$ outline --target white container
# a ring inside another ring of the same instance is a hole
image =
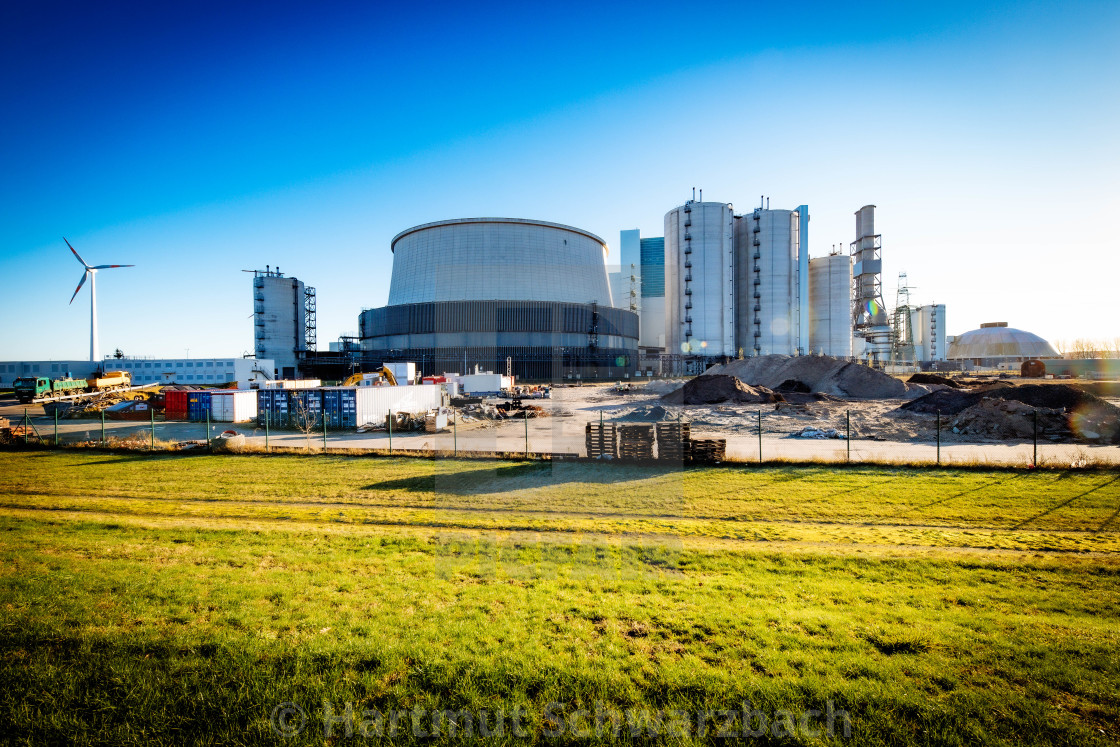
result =
[[[234,423],[247,422],[257,419],[257,392],[250,390],[213,390],[210,397],[211,403],[210,419],[216,422],[229,422]]]
[[[443,385],[433,384],[416,385],[361,387],[356,388],[356,421],[358,427],[370,425],[383,425],[389,412],[399,413],[424,414],[443,405]]]
[[[390,363],[382,363],[383,367],[389,369],[393,374],[396,379],[398,385],[412,385],[416,380],[416,364],[413,362],[392,362]]]
[[[321,386],[321,379],[315,379],[283,380],[277,379],[278,380],[267,381],[262,383],[260,388],[271,389],[282,389],[291,390],[317,388]]]
[[[476,395],[495,394],[508,387],[508,377],[493,373],[468,374],[459,378],[459,383],[464,393],[468,395]]]

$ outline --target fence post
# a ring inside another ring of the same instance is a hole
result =
[[[850,410],[846,410],[846,438],[847,458],[847,462],[850,463]]]
[[[58,422],[58,410],[57,405],[54,410],[54,444],[56,447],[59,445]]]
[[[391,408],[388,412],[387,422],[388,428],[388,437],[389,443],[388,447],[390,456],[392,453],[392,429],[393,421]]]
[[[210,413],[207,409],[206,416],[206,438],[207,448],[209,451],[211,447],[210,436],[211,425],[210,420]]]
[[[938,465],[940,465],[941,438],[940,434],[941,428],[941,419],[940,410],[937,410],[936,415],[937,415],[936,422],[936,433],[937,455],[936,460]]]
[[[324,412],[322,416],[323,424],[323,448],[325,454],[328,448],[327,435],[327,422],[326,413]]]
[[[522,410],[522,412],[525,428],[525,454],[526,460],[529,456],[529,446],[528,423],[528,416],[526,410]]]
[[[1037,467],[1038,463],[1037,457],[1038,441],[1038,413],[1036,408],[1033,412],[1033,453],[1032,466]]]
[[[459,416],[459,412],[454,412],[453,427],[453,456],[457,456],[457,421]]]
[[[265,441],[266,453],[270,452],[269,443],[269,434],[270,412],[270,408],[265,410]]]
[[[155,447],[155,431],[154,408],[149,404],[150,415],[151,431],[150,450],[154,451]]]
[[[757,415],[758,444],[759,450],[759,464],[763,463],[762,442],[761,410],[757,410]]]
[[[28,433],[29,419],[27,413],[27,408],[25,408],[24,412],[22,425],[24,438],[24,445],[26,446],[28,443]]]
[[[100,410],[101,430],[101,438],[100,442],[102,446],[105,444],[105,414],[104,410]]]

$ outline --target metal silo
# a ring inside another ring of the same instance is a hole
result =
[[[264,271],[254,271],[253,285],[254,301],[255,353],[257,359],[273,359],[276,368],[275,375],[280,378],[296,378],[299,352],[313,348],[315,304],[315,289],[306,286],[295,277],[286,277],[277,269],[269,267]]]
[[[665,217],[665,280],[666,344],[667,352],[692,355],[729,356],[735,353],[735,309],[733,267],[733,214],[731,205],[723,203],[690,201],[684,205],[668,212]]]
[[[850,256],[843,254],[836,254],[810,260],[808,279],[809,311],[809,348],[811,353],[846,358],[852,356],[851,311],[851,296],[852,278]]]
[[[945,360],[947,355],[945,323],[945,304],[935,304],[923,306],[913,310],[911,314],[911,323],[914,339],[914,345],[918,360],[925,361]]]
[[[738,345],[746,355],[784,354],[789,355],[803,352],[808,340],[802,341],[801,310],[803,297],[807,300],[807,273],[802,271],[801,262],[803,241],[801,235],[808,220],[807,207],[797,210],[774,210],[759,208],[738,218],[736,224],[736,273],[737,295],[736,330]]]

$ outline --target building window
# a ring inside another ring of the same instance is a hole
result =
[[[214,362],[212,361],[208,361],[206,364],[207,367],[210,368],[214,367]]]

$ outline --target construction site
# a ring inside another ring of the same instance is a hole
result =
[[[357,332],[318,350],[317,289],[271,265],[251,273],[254,355],[228,359],[160,359],[99,353],[96,282],[98,272],[133,265],[90,265],[66,242],[84,272],[71,300],[90,282],[90,360],[0,362],[0,387],[10,381],[14,400],[0,407],[8,439],[102,442],[147,422],[147,440],[211,446],[217,433],[247,448],[279,446],[317,434],[325,448],[405,448],[422,452],[528,453],[635,460],[853,459],[941,461],[943,456],[1017,463],[1023,454],[1003,447],[1029,440],[1033,464],[1040,449],[1075,462],[1086,448],[1105,461],[1115,458],[1120,358],[1065,358],[1042,338],[999,321],[949,336],[944,304],[914,302],[906,272],[900,273],[893,308],[883,295],[883,243],[872,204],[855,211],[855,238],[847,249],[810,257],[808,205],[771,210],[768,197],[741,214],[729,203],[707,201],[693,197],[665,214],[661,238],[622,230],[617,257],[603,239],[582,229],[536,219],[484,218],[442,220],[405,229],[391,240],[392,275],[387,305],[360,311]],[[672,436],[658,437],[658,423],[680,423]]]

